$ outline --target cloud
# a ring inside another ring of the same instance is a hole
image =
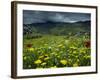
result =
[[[38,23],[47,22],[47,21],[60,22],[72,22],[81,21],[90,20],[90,14],[84,13],[78,13],[64,12],[52,12],[42,11],[38,11],[24,10],[23,13],[23,18],[24,24]]]

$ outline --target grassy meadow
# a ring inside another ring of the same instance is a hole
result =
[[[35,37],[33,36],[34,34],[25,34],[23,38],[23,69],[36,69],[49,68],[53,68],[70,67],[75,67],[86,66],[90,66],[91,64],[91,57],[90,50],[91,52],[90,45],[90,35],[86,33],[81,34],[81,35],[74,34],[76,35],[74,35],[70,33],[69,34],[65,35],[67,34],[61,35],[47,34],[43,34],[40,36],[38,35],[37,37],[35,34]]]

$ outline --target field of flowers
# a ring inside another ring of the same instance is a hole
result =
[[[90,41],[89,37],[85,35],[77,36],[79,37],[75,36],[69,37],[65,36],[61,36],[47,35],[42,36],[44,37],[32,39],[26,39],[26,38],[24,39],[23,48],[24,46],[23,51],[23,69],[31,69],[52,68],[70,67],[89,66],[91,65],[91,56]]]

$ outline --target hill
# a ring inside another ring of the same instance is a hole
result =
[[[63,35],[68,34],[70,31],[70,33],[85,32],[90,32],[90,28],[91,24],[90,26],[91,21],[80,21],[72,23],[68,22],[67,23],[65,22],[58,22],[46,21],[48,22],[41,23],[37,23],[27,24],[23,24],[23,28],[24,32],[23,30],[24,34],[25,34],[29,33],[27,34],[35,33],[44,34],[48,34]]]

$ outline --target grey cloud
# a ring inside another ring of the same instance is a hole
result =
[[[42,11],[38,11],[24,10],[23,13],[23,18],[24,24],[38,23],[49,21],[60,22],[68,22],[81,21],[90,20],[91,15],[86,13],[73,13],[69,12],[71,13],[67,12],[52,12]]]

